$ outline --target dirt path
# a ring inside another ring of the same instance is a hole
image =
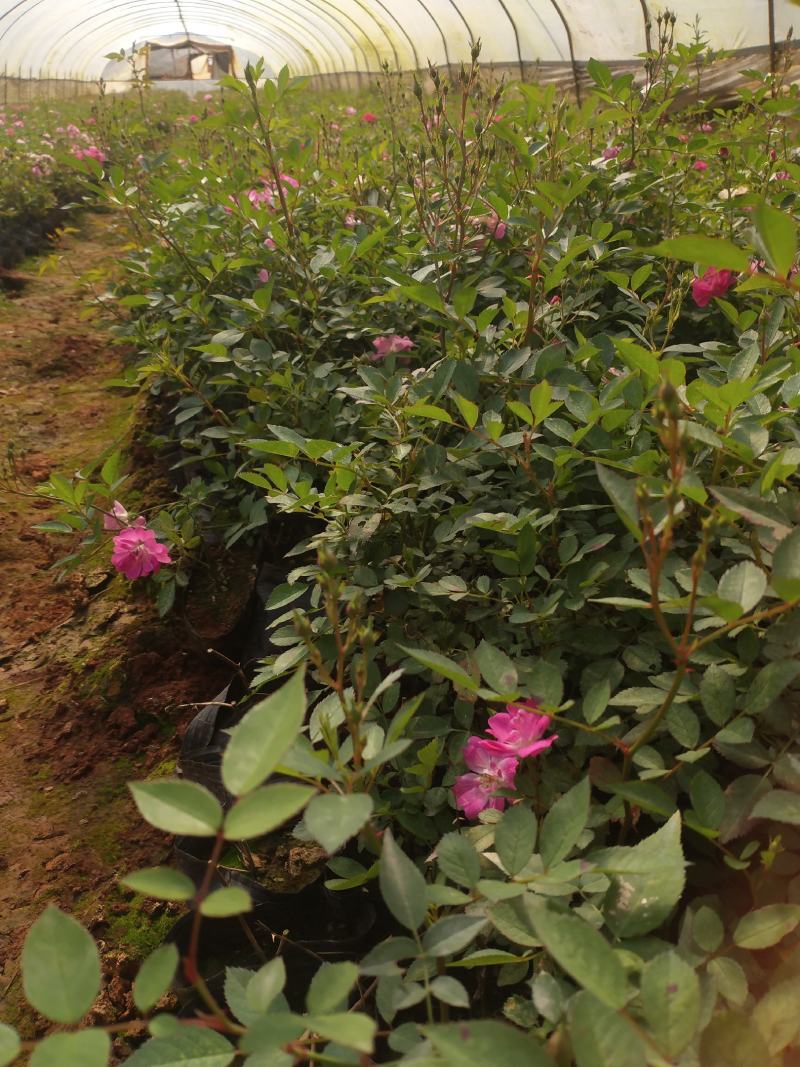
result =
[[[46,500],[0,491],[0,999],[0,1017],[18,1017],[20,1012],[19,950],[26,929],[49,900],[78,915],[104,944],[109,980],[94,1017],[100,1022],[124,1016],[133,960],[152,949],[173,918],[162,909],[131,901],[114,887],[119,872],[164,860],[169,842],[143,825],[127,796],[126,780],[171,772],[177,749],[176,739],[194,712],[191,702],[209,699],[229,671],[207,654],[204,641],[191,639],[174,621],[160,622],[142,589],[131,588],[110,573],[106,559],[59,585],[50,565],[65,552],[66,541],[30,530],[53,512]],[[111,216],[90,216],[78,232],[64,237],[43,274],[22,268],[0,294],[0,456],[13,441],[17,468],[31,491],[53,471],[69,474],[131,431],[136,399],[103,385],[121,372],[123,352],[112,344],[79,274],[88,272],[94,288],[104,288],[124,240]],[[23,1025],[31,1034],[38,1024],[27,1016]]]

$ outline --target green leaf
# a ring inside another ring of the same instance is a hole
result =
[[[209,790],[194,782],[175,779],[162,779],[128,784],[139,812],[148,823],[164,832],[194,836],[213,836],[223,823],[223,812],[220,803]]]
[[[440,919],[427,930],[423,938],[423,949],[431,955],[439,957],[456,954],[468,946],[488,924],[488,920],[481,915],[452,914]]]
[[[773,555],[771,576],[770,583],[775,591],[783,600],[788,601],[800,598],[800,528],[796,528],[780,541]]]
[[[133,997],[135,1005],[140,1012],[148,1012],[166,992],[172,983],[179,961],[179,953],[174,944],[164,944],[155,950],[142,964],[133,985]]]
[[[759,1064],[765,1067],[771,1062],[768,1048],[757,1027],[753,1025],[752,1017],[735,1012],[729,1011],[715,1015],[701,1036],[700,1045],[700,1059],[701,1067],[754,1067]]]
[[[503,652],[482,639],[475,652],[475,658],[483,678],[489,688],[499,694],[512,696],[516,694],[518,685],[518,677],[516,669],[510,658]]]
[[[183,1025],[179,1033],[154,1038],[149,1041],[125,1061],[126,1067],[227,1067],[235,1058],[236,1050],[220,1035],[208,1029]]]
[[[423,402],[417,402],[405,408],[403,413],[407,417],[418,417],[430,419],[434,421],[449,423],[453,422],[452,417],[447,410],[435,405],[428,404]]]
[[[706,669],[700,684],[700,697],[704,710],[713,723],[718,726],[722,726],[729,720],[733,713],[735,705],[735,684],[729,673],[716,664],[712,664]]]
[[[725,600],[734,602],[740,606],[742,610],[739,614],[748,612],[757,605],[763,596],[767,585],[766,577],[763,571],[753,563],[749,561],[744,561],[729,569],[720,580],[718,588],[718,596]]]
[[[665,240],[646,250],[652,254],[696,263],[704,267],[712,267],[744,272],[748,270],[750,263],[750,256],[748,252],[726,240],[699,235],[688,235]]]
[[[634,370],[641,372],[651,386],[657,382],[660,376],[659,362],[656,354],[631,341],[623,339],[615,339],[614,345],[624,364]]]
[[[636,481],[623,478],[613,470],[598,463],[596,467],[597,475],[601,485],[609,497],[618,515],[626,527],[639,542],[643,539],[639,524],[639,517],[636,496]]]
[[[584,988],[612,1008],[622,1008],[629,998],[630,994],[625,970],[611,947],[598,930],[575,913],[565,912],[550,904],[541,903],[530,909],[530,917],[539,940],[558,965]]]
[[[395,843],[391,830],[387,829],[384,833],[379,876],[379,883],[382,896],[389,910],[398,922],[412,931],[417,930],[424,920],[427,908],[425,890],[425,879],[417,868]]]
[[[304,1017],[287,1012],[273,1012],[252,1024],[239,1043],[241,1051],[250,1054],[272,1054],[282,1046],[296,1040],[306,1029]],[[268,1059],[267,1066],[272,1067]],[[257,1057],[256,1064],[260,1064]]]
[[[740,964],[735,960],[728,957],[717,957],[709,961],[707,968],[708,972],[713,976],[722,995],[729,1003],[735,1006],[742,1006],[746,1001],[748,994],[748,984],[746,975]]]
[[[212,892],[200,905],[200,910],[203,915],[210,918],[224,918],[247,912],[252,910],[252,901],[248,892],[243,888],[236,886],[230,886]]]
[[[312,837],[330,853],[334,852],[361,830],[372,814],[374,805],[371,797],[366,794],[338,794],[330,793],[317,796],[309,803],[304,816],[305,826]]]
[[[422,1032],[440,1055],[442,1067],[483,1067],[496,1062],[503,1063],[510,1067],[553,1067],[552,1062],[538,1043],[518,1029],[500,1022],[488,1020],[466,1020],[458,1023],[447,1025],[430,1025],[422,1027]]]
[[[512,876],[518,874],[530,860],[536,843],[537,823],[533,813],[521,802],[508,808],[495,828],[495,850],[506,872]]]
[[[692,918],[691,931],[693,940],[703,951],[711,953],[717,951],[724,939],[724,927],[718,912],[708,906],[704,905],[699,908]]]
[[[755,805],[751,813],[753,818],[764,818],[800,827],[800,795],[786,790],[772,790],[760,799]]]
[[[611,687],[608,679],[601,679],[590,687],[583,699],[583,712],[584,718],[588,724],[593,724],[603,715],[608,705],[611,693]]]
[[[80,1020],[90,1008],[100,990],[101,976],[99,956],[95,942],[82,925],[50,904],[29,930],[24,943],[21,964],[25,997],[34,1008],[49,1019],[62,1023],[74,1023]]]
[[[796,678],[800,672],[800,664],[794,660],[775,660],[759,671],[743,699],[744,709],[750,714],[758,714],[765,711]]]
[[[587,775],[552,805],[543,822],[540,839],[539,850],[546,869],[554,866],[566,857],[575,845],[583,832],[589,817],[590,793],[590,783]]]
[[[461,982],[450,976],[441,976],[434,979],[430,984],[430,990],[436,999],[444,1003],[457,1008],[468,1009],[470,1005],[469,995]]]
[[[652,932],[664,922],[680,899],[685,883],[685,867],[680,838],[681,829],[680,816],[677,812],[660,829],[631,848],[621,847],[607,849],[592,855],[591,859],[607,873],[611,883],[603,904],[603,910],[607,923],[614,934],[621,938],[636,937]]]
[[[133,872],[120,880],[120,884],[140,894],[163,900],[181,901],[190,900],[196,894],[196,886],[189,877],[169,867],[155,867],[142,869]]]
[[[695,972],[673,949],[650,961],[643,971],[640,986],[640,996],[645,1019],[650,1032],[661,1050],[670,1058],[676,1057],[690,1044],[699,1023],[701,998],[699,981]]]
[[[278,783],[257,789],[237,801],[225,817],[224,832],[227,840],[245,840],[266,834],[274,830],[299,813],[316,793],[315,788],[291,783]]]
[[[711,487],[711,491],[724,507],[743,517],[753,524],[763,526],[772,530],[777,537],[785,537],[790,531],[789,521],[776,505],[756,495],[738,489],[718,487]]]
[[[693,808],[698,818],[703,825],[716,830],[721,824],[725,811],[725,795],[722,788],[713,776],[700,768],[695,774],[690,783],[689,793]]]
[[[480,877],[480,861],[473,845],[464,835],[457,832],[451,832],[441,839],[437,848],[437,857],[439,869],[450,879],[458,884],[473,889]]]
[[[402,651],[428,668],[456,683],[460,688],[475,691],[479,688],[478,683],[460,666],[448,658],[435,652],[421,649],[414,649],[399,645]]]
[[[773,207],[765,202],[761,202],[755,208],[752,215],[756,231],[768,263],[777,274],[784,278],[788,277],[794,262],[797,251],[797,227],[790,214]]]
[[[281,688],[251,708],[233,731],[222,761],[222,777],[224,785],[232,794],[239,796],[261,785],[278,764],[297,737],[302,727],[306,709],[306,696],[304,682],[305,667],[303,665]]]
[[[770,1053],[775,1056],[797,1040],[800,1030],[800,1013],[797,1009],[800,1002],[800,977],[794,976],[771,987],[754,1008],[752,1019],[768,1044]]]
[[[599,999],[587,992],[580,992],[570,999],[568,1010],[569,1032],[577,1067],[646,1067],[645,1048],[640,1037],[620,1016]]]
[[[306,1008],[308,1012],[323,1014],[339,1011],[346,1007],[348,995],[358,979],[359,971],[357,965],[351,962],[341,962],[337,963],[323,963],[313,976],[306,998]]]
[[[263,1017],[285,986],[286,978],[285,964],[281,957],[276,957],[268,962],[256,972],[237,967],[226,968],[225,987],[225,999],[232,1012],[245,1026],[251,1026]]]
[[[108,1035],[100,1030],[86,1030],[76,1033],[63,1033],[53,1034],[47,1037],[37,1045],[30,1059],[30,1067],[106,1067],[111,1051],[111,1041]]]
[[[15,1030],[4,1024],[0,1023],[0,1067],[6,1067],[14,1061],[19,1054],[21,1047],[20,1040]]]
[[[454,392],[453,397],[461,415],[469,429],[473,429],[477,423],[480,412],[478,406],[468,399]]]
[[[326,1039],[364,1053],[370,1053],[373,1048],[375,1032],[377,1028],[376,1022],[364,1014],[348,1013],[338,1013],[336,1014],[313,1014],[306,1017],[307,1028]]]
[[[750,949],[763,949],[776,944],[796,928],[800,921],[800,905],[792,904],[771,904],[755,910],[742,917],[734,928],[733,939],[735,944],[741,948]]]

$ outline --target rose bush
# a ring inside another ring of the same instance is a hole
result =
[[[431,93],[386,74],[368,112],[333,95],[314,102],[283,72],[275,84],[226,79],[223,112],[185,126],[172,150],[139,167],[110,166],[103,192],[139,237],[118,301],[132,313],[126,333],[142,353],[137,377],[170,415],[156,443],[170,447],[184,486],[157,520],[171,560],[154,578],[167,609],[204,545],[260,539],[269,554],[277,532],[301,529],[270,600],[272,650],[252,680],[259,700],[234,731],[221,766],[230,809],[197,783],[167,780],[133,786],[140,812],[159,829],[213,840],[207,876],[199,886],[162,870],[132,874],[130,887],[190,904],[194,936],[182,970],[206,1005],[195,1026],[147,1015],[150,1037],[131,1064],[254,1062],[475,1064],[490,1059],[584,1067],[791,1064],[798,1053],[797,997],[800,992],[800,773],[797,756],[800,631],[800,468],[797,230],[796,92],[768,76],[731,111],[677,106],[705,52],[702,45],[671,50],[666,18],[643,85],[591,61],[592,90],[578,106],[535,84],[501,90],[481,79],[476,61],[451,82],[431,71]],[[325,848],[331,889],[365,888],[381,898],[393,929],[360,960],[319,968],[303,1005],[289,1008],[275,959],[253,974],[228,973],[227,1007],[210,993],[196,967],[202,917],[246,913],[251,901],[239,886],[210,889],[225,842],[258,838],[289,822],[295,835]],[[65,505],[62,521],[92,547],[114,507],[115,475],[87,473],[81,483],[49,487]],[[71,1010],[58,1015],[52,991],[31,1001],[57,1021],[77,1022],[97,989],[93,969]],[[179,963],[168,948],[142,969],[160,995]],[[25,972],[39,973],[44,932],[35,926]],[[78,934],[51,915],[62,946]]]

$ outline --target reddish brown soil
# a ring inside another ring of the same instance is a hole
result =
[[[49,900],[78,915],[102,942],[110,979],[94,1017],[107,1022],[124,1015],[134,959],[153,947],[169,920],[160,909],[141,904],[132,912],[115,882],[121,872],[164,860],[170,842],[144,825],[130,802],[126,781],[172,771],[180,735],[199,703],[215,694],[230,672],[177,620],[160,621],[145,591],[111,575],[105,556],[62,582],[51,567],[69,548],[68,540],[30,530],[55,510],[34,491],[53,471],[68,475],[130,431],[136,398],[107,388],[103,382],[120,374],[125,353],[113,344],[91,297],[105,286],[123,240],[108,215],[88,218],[80,232],[65,236],[43,272],[17,270],[15,286],[0,297],[0,457],[13,441],[19,493],[0,490],[0,1001],[0,1017],[22,1018],[28,1034],[40,1027],[21,1011],[18,959],[24,932]],[[76,275],[89,270],[89,287]]]

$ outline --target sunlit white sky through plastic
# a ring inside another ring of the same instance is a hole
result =
[[[472,40],[481,38],[483,63],[569,62],[571,56],[580,61],[593,57],[609,60],[630,59],[645,49],[645,10],[653,20],[666,5],[677,14],[679,37],[690,41],[695,16],[714,48],[742,48],[768,44],[770,0],[672,0],[667,5],[650,0],[0,0],[0,71],[95,77],[104,69],[104,54],[149,38],[184,32],[200,34],[263,55],[273,70],[287,64],[297,74],[376,70],[385,59],[394,67],[409,69],[424,67],[429,60],[438,65],[467,58]],[[795,21],[800,27],[800,9],[786,0],[772,0],[776,40],[784,40]]]

